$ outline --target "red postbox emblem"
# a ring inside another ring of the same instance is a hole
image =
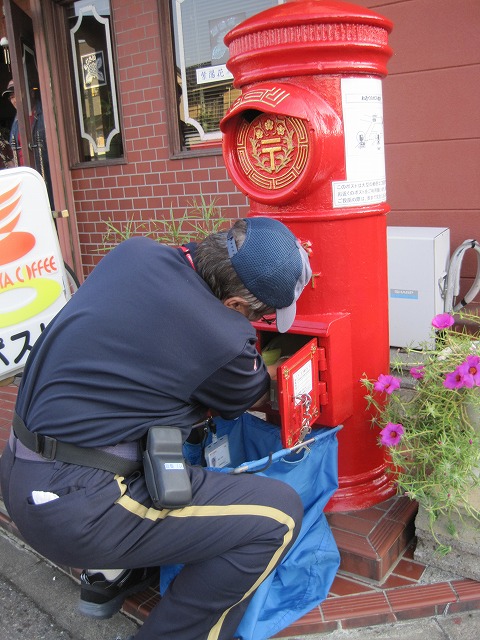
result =
[[[257,201],[268,204],[284,204],[298,198],[318,182],[326,179],[342,159],[341,123],[339,117],[327,103],[307,89],[288,83],[260,83],[239,97],[221,123],[223,133],[224,153],[232,179],[243,192]]]
[[[243,120],[237,132],[237,147],[240,163],[244,172],[256,186],[269,190],[276,190],[285,188],[297,179],[302,173],[307,163],[309,149],[307,127],[301,119],[288,116],[273,115],[264,113],[259,115],[251,122]]]

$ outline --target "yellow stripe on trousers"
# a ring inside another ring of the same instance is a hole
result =
[[[230,610],[252,594],[276,566],[280,557],[291,540],[295,526],[294,519],[279,509],[258,505],[241,505],[204,506],[200,505],[171,510],[167,509],[159,510],[145,506],[126,495],[127,486],[122,482],[124,478],[120,476],[116,476],[122,496],[115,502],[131,513],[145,519],[149,519],[153,521],[160,520],[170,517],[186,518],[191,517],[234,516],[257,516],[270,518],[287,527],[281,546],[275,552],[266,568],[249,590],[239,601],[223,612],[218,621],[209,633],[208,640],[218,640],[224,620]]]

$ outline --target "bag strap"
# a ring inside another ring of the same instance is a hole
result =
[[[15,412],[12,425],[15,435],[25,447],[38,454],[48,461],[58,460],[59,461],[103,470],[126,477],[142,467],[142,461],[134,461],[94,448],[88,448],[58,441],[54,438],[29,431],[21,418]]]

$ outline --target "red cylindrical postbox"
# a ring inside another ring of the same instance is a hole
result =
[[[328,506],[332,512],[366,508],[389,498],[394,492],[383,451],[377,444],[378,435],[372,428],[360,379],[365,373],[370,379],[389,370],[386,214],[389,209],[386,202],[382,94],[381,82],[391,51],[387,42],[392,25],[386,18],[361,7],[332,0],[295,0],[255,15],[233,29],[224,39],[230,50],[229,69],[242,93],[222,121],[225,164],[234,183],[251,201],[250,215],[271,215],[286,224],[298,238],[311,246],[312,281],[297,303],[297,318],[290,332],[318,338],[324,364],[319,374],[322,400],[314,426],[345,424],[339,435],[339,489]]]

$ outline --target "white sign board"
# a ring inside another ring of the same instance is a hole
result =
[[[346,173],[346,180],[333,182],[333,204],[334,208],[361,206],[379,203],[386,201],[386,189],[384,143],[383,112],[382,83],[380,78],[347,77],[341,79],[342,102],[344,129]]]
[[[22,371],[31,348],[45,327],[70,298],[63,261],[44,180],[36,171],[27,167],[0,170],[0,381]]]
[[[225,64],[221,65],[218,65],[196,69],[196,75],[197,85],[209,83],[214,82],[218,82],[233,79],[233,75],[228,70]]]

